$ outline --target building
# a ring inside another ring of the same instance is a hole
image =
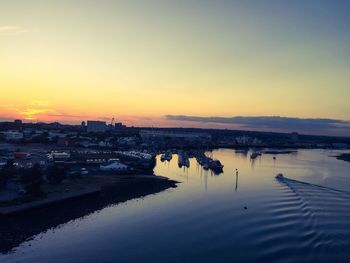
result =
[[[111,161],[113,162],[109,162],[103,165],[100,165],[100,170],[103,171],[124,171],[128,169],[128,166],[119,162],[115,161]]]
[[[87,121],[87,132],[106,132],[107,128],[106,122],[100,121]]]
[[[297,132],[293,132],[292,134],[291,132],[291,138],[293,142],[298,142],[299,140],[299,134]]]
[[[100,164],[105,163],[110,161],[114,161],[118,159],[116,153],[115,153],[111,151],[78,151],[74,152],[71,152],[71,161],[82,164]]]
[[[48,136],[50,139],[59,138],[64,138],[68,135],[66,133],[58,131],[48,131]]]
[[[10,141],[19,141],[23,139],[23,137],[24,137],[22,132],[14,131],[7,131],[3,133],[5,137],[5,140]]]
[[[22,124],[22,120],[18,119],[14,120],[14,123],[17,125],[21,126]]]
[[[115,124],[115,129],[120,129],[125,128],[127,127],[120,122],[116,123]]]
[[[63,152],[53,151],[49,154],[48,153],[48,157],[50,160],[57,161],[61,161],[70,159],[71,155],[71,154],[67,152]]]
[[[74,145],[73,140],[69,138],[66,137],[62,138],[64,137],[59,137],[57,141],[57,145],[62,147],[66,147]]]
[[[122,137],[117,140],[117,145],[120,146],[125,147],[132,146],[136,146],[137,144],[137,139],[134,137]]]
[[[23,159],[30,158],[31,156],[31,154],[29,153],[24,152],[20,151],[16,151],[15,153],[14,151],[14,158],[19,159]]]
[[[247,146],[251,145],[254,139],[251,137],[247,136],[243,135],[245,136],[240,136],[235,138],[236,142],[239,146]]]

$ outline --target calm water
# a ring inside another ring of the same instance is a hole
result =
[[[67,223],[38,235],[32,240],[24,243],[12,253],[0,256],[0,262],[202,262],[269,262],[350,262],[350,194],[345,191],[350,191],[350,163],[337,160],[330,156],[338,154],[334,151],[312,150],[303,150],[291,155],[278,155],[275,161],[272,155],[264,155],[253,162],[249,159],[249,155],[239,154],[232,150],[219,150],[212,153],[213,157],[218,158],[224,165],[224,173],[217,176],[202,170],[193,158],[189,169],[180,169],[177,165],[177,156],[169,163],[158,162],[155,172],[181,182],[178,187],[158,194],[116,205],[111,206],[82,218]],[[280,172],[292,180],[277,181],[275,175]],[[237,179],[235,172],[236,167],[240,171]]]

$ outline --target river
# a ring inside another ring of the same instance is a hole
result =
[[[254,160],[250,160],[250,152],[238,152],[228,149],[219,149],[207,154],[221,161],[224,166],[224,171],[220,176],[204,170],[199,166],[194,158],[190,159],[190,168],[178,168],[176,154],[170,162],[161,162],[158,156],[155,174],[165,176],[180,182],[177,188],[167,190],[163,192],[108,207],[41,233],[26,241],[9,253],[0,255],[0,262],[181,262],[344,262],[350,260],[350,163],[333,158],[341,152],[324,150],[300,150],[296,153],[275,155],[265,154]],[[275,179],[277,173],[282,173],[285,178],[280,180]]]

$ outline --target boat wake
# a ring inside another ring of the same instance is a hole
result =
[[[295,238],[299,240],[294,249],[297,251],[299,246],[303,254],[303,259],[308,262],[308,257],[315,259],[316,254],[321,262],[336,262],[345,260],[350,258],[350,193],[330,188],[291,179],[279,175],[275,178],[282,186],[280,200],[275,202],[270,207],[275,216],[286,224],[290,226],[289,231],[295,231]]]

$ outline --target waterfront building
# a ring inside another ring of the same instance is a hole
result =
[[[103,171],[124,171],[128,169],[128,166],[117,161],[112,161],[105,164],[101,165],[100,166],[100,170]]]
[[[108,129],[107,128],[106,122],[100,121],[87,121],[87,132],[104,132]]]
[[[2,133],[4,134],[6,140],[9,141],[19,141],[23,139],[23,137],[24,137],[22,132],[16,131],[7,131]]]
[[[119,122],[115,123],[114,127],[115,125],[115,129],[121,129],[127,127],[124,125],[122,124],[124,123]]]
[[[236,137],[236,139],[235,139],[237,144],[241,146],[246,146],[251,145],[254,139],[252,137],[246,136],[245,135],[243,136]]]
[[[22,124],[22,120],[18,119],[14,120],[14,123],[17,125],[21,126]]]
[[[51,160],[55,161],[59,161],[68,160],[71,156],[72,155],[68,152],[64,152],[52,151],[51,154],[48,154],[48,158]]]

